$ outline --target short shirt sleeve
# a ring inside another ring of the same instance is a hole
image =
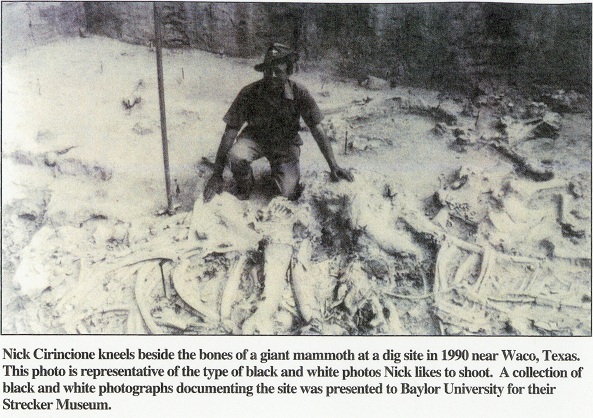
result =
[[[240,129],[246,121],[246,98],[245,89],[243,89],[234,100],[229,109],[223,118],[223,120],[230,128]]]
[[[319,124],[323,119],[323,115],[317,104],[315,100],[306,88],[300,85],[296,85],[297,91],[297,95],[299,103],[299,111],[301,115],[307,126],[311,128]]]

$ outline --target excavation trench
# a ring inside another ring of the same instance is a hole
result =
[[[175,170],[175,198],[184,212],[170,217],[158,216],[162,166],[149,164],[158,150],[150,146],[158,136],[145,127],[157,126],[147,102],[124,114],[118,101],[113,115],[99,119],[113,122],[114,133],[105,136],[105,154],[95,153],[96,138],[81,134],[62,138],[61,130],[45,126],[27,145],[13,138],[2,157],[7,180],[12,197],[3,205],[3,329],[9,333],[176,334],[237,334],[412,335],[438,334],[505,335],[591,335],[590,114],[554,114],[556,107],[516,94],[485,95],[470,99],[404,88],[382,91],[352,90],[337,84],[318,100],[327,115],[323,125],[341,164],[354,169],[355,182],[331,182],[312,137],[303,129],[302,180],[305,189],[296,203],[272,196],[269,167],[260,164],[256,172],[257,187],[248,202],[232,197],[232,180],[226,172],[225,192],[205,205],[201,198],[212,167],[195,161],[213,160],[218,132],[202,122],[213,119],[226,104],[216,103],[211,115],[202,102],[186,95],[189,81],[170,92],[183,109],[198,109],[197,113],[176,112],[172,148]],[[138,85],[136,71],[125,83]],[[572,94],[558,92],[556,101],[569,98]],[[196,139],[196,132],[210,133]]]

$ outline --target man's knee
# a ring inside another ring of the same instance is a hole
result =
[[[250,171],[251,163],[255,160],[255,156],[253,150],[241,143],[237,142],[231,149],[227,157],[231,171],[236,174],[245,174]]]
[[[286,197],[287,199],[295,201],[299,199],[304,189],[303,185],[299,181],[295,184],[289,186],[277,184],[280,191],[280,196]]]
[[[290,172],[279,172],[273,173],[273,177],[278,188],[280,195],[287,198],[291,200],[296,200],[300,195],[301,190],[299,185],[300,175],[297,169]]]
[[[277,185],[279,190],[279,195],[283,197],[285,197],[289,199],[292,199],[294,192],[295,187],[290,188],[285,186],[287,185],[279,184],[277,181]]]

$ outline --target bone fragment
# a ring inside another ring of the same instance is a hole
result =
[[[220,319],[219,313],[209,307],[201,300],[200,295],[196,290],[195,286],[188,285],[191,281],[195,280],[190,270],[191,262],[189,258],[185,258],[177,267],[173,272],[173,285],[176,291],[181,298],[201,316],[211,322],[218,323]]]
[[[395,335],[410,334],[403,326],[400,320],[399,313],[397,308],[394,303],[388,300],[383,300],[385,307],[389,312],[389,316],[386,319],[387,325],[386,330],[389,335]]]
[[[186,331],[189,326],[188,320],[177,315],[175,313],[171,308],[167,309],[163,309],[160,313],[159,317],[156,317],[155,320],[158,325],[176,329],[180,331]]]
[[[457,286],[464,278],[467,282],[467,277],[471,274],[480,261],[480,256],[475,253],[471,253],[461,264],[455,275],[453,282],[451,284],[452,288]]]
[[[160,284],[160,277],[158,264],[149,263],[143,266],[138,270],[135,291],[135,297],[140,313],[145,324],[151,334],[159,334],[164,333],[155,321],[150,311],[151,309],[151,304],[150,295],[155,288]]]
[[[191,219],[190,236],[192,241],[199,240],[209,250],[224,248],[225,252],[233,250],[240,251],[255,249],[261,237],[258,233],[251,229],[243,222],[245,209],[242,204],[233,196],[227,193],[223,193],[214,197],[211,201],[206,203],[201,199],[197,199],[194,206]]]
[[[479,294],[481,286],[490,269],[494,263],[495,257],[494,251],[487,247],[486,247],[483,254],[482,261],[481,270],[478,278],[475,283],[475,294]]]
[[[131,335],[146,334],[146,330],[141,314],[138,307],[134,305],[134,307],[130,309],[126,323],[126,334]]]

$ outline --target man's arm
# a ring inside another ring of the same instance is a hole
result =
[[[355,179],[350,172],[339,167],[336,161],[330,141],[323,132],[319,124],[318,124],[311,128],[310,128],[312,135],[319,147],[322,154],[328,163],[330,170],[330,177],[332,181],[339,181],[341,178],[351,182]]]
[[[223,173],[226,163],[227,156],[238,134],[238,130],[227,125],[223,135],[216,155],[214,172],[206,185],[204,192],[204,201],[208,202],[217,194],[222,191],[223,181]]]

